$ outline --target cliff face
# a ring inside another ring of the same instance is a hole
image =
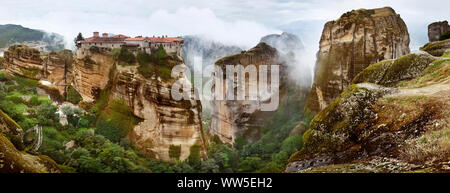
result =
[[[441,21],[439,22],[435,22],[428,25],[428,37],[430,42],[439,41],[441,35],[446,32],[449,31],[450,31],[450,26],[448,23],[448,21]]]
[[[171,98],[171,84],[162,82],[156,79],[148,80],[139,75],[134,74],[124,71],[118,73],[111,94],[113,98],[125,99],[135,115],[143,120],[128,134],[128,138],[135,142],[137,148],[149,155],[164,160],[170,160],[169,153],[170,146],[181,146],[180,160],[184,160],[190,155],[190,147],[195,144],[205,148],[205,144],[201,121],[201,106],[200,101],[192,100],[186,100],[176,101]]]
[[[23,132],[19,125],[18,125],[7,115],[0,110],[0,173],[60,173],[59,169],[57,165],[54,161],[49,158],[45,156],[37,156],[33,155],[23,152],[23,147],[24,147],[22,139],[23,135]]]
[[[400,17],[391,7],[382,8],[367,10],[363,9],[351,11],[344,14],[337,20],[327,22],[324,27],[320,42],[320,49],[317,55],[317,60],[313,85],[308,96],[307,103],[307,107],[313,112],[317,112],[323,109],[347,87],[355,76],[370,64],[383,60],[396,58],[409,53],[409,35],[406,25]]]
[[[9,72],[32,79],[39,80],[45,80],[52,83],[53,87],[59,90],[60,94],[63,95],[65,91],[65,85],[69,82],[72,69],[72,52],[69,50],[64,50],[57,53],[53,52],[47,55],[42,55],[38,50],[22,45],[15,45],[10,47],[4,54],[4,68],[8,70]]]
[[[101,52],[97,53],[93,53],[86,57],[80,59],[76,58],[73,64],[73,85],[82,96],[84,101],[89,102],[93,102],[100,93],[100,91],[104,89],[112,78],[111,74],[115,67],[115,65],[110,53],[106,52]]]
[[[212,110],[213,108],[210,130],[211,134],[216,135],[224,142],[233,144],[236,137],[239,136],[243,137],[251,142],[261,137],[261,130],[264,123],[273,115],[275,111],[261,111],[259,106],[260,102],[263,102],[263,98],[258,100],[212,100]],[[227,88],[225,82],[225,65],[239,65],[246,66],[251,64],[256,66],[259,71],[259,65],[267,65],[269,70],[271,65],[279,65],[280,63],[279,57],[276,49],[264,43],[260,43],[255,47],[248,51],[223,58],[217,61],[216,64],[222,68],[224,73],[223,81],[225,85],[224,93],[228,92],[230,88]],[[283,65],[280,65],[280,78],[284,78]],[[280,99],[284,95],[280,92]],[[280,80],[280,85],[283,85],[282,80]],[[246,87],[249,87],[248,83],[246,83]],[[215,77],[219,79],[223,77]]]
[[[351,85],[330,104],[316,115],[310,124],[309,129],[303,136],[303,149],[291,157],[285,172],[404,172],[408,171],[429,172],[448,172],[450,168],[448,164],[448,155],[450,155],[450,143],[449,139],[450,131],[448,114],[450,110],[450,81],[449,77],[450,62],[449,58],[443,58],[434,57],[426,53],[406,55],[395,60],[388,60],[373,64],[368,67],[356,76]]]
[[[136,146],[139,150],[151,157],[168,161],[170,160],[169,151],[170,146],[181,146],[180,159],[183,160],[189,156],[191,145],[200,145],[205,153],[205,144],[201,121],[201,106],[200,101],[192,100],[185,100],[177,101],[171,98],[171,88],[174,80],[163,81],[158,77],[146,78],[137,72],[137,65],[127,66],[123,66],[117,65],[112,59],[110,51],[101,51],[98,53],[91,53],[88,58],[77,59],[74,64],[74,86],[82,96],[85,102],[95,101],[101,90],[110,88],[109,99],[123,99],[131,109],[133,115],[143,120],[139,124],[135,126],[127,136]]]

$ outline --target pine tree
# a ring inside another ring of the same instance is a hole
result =
[[[74,40],[74,42],[76,45],[78,41],[84,40],[84,36],[83,38],[81,31]]]

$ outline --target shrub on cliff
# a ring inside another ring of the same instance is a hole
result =
[[[194,145],[190,147],[190,154],[188,158],[188,162],[190,166],[196,167],[200,165],[201,163],[201,157],[200,153],[201,147],[198,145]]]
[[[119,63],[119,65],[131,65],[135,63],[136,62],[136,58],[134,54],[127,49],[125,48],[116,48],[112,50],[112,55],[113,59]]]
[[[444,33],[440,36],[439,41],[440,39],[440,41],[448,39],[450,39],[450,31],[448,31]]]
[[[177,145],[170,145],[169,148],[169,157],[176,160],[179,160],[181,152],[181,145],[175,146]]]
[[[67,89],[67,94],[66,99],[67,101],[72,103],[74,104],[78,104],[82,99],[82,97],[72,85],[69,85]]]
[[[55,123],[59,122],[59,117],[56,113],[58,109],[58,107],[57,107],[50,102],[41,102],[43,103],[39,105],[37,109],[38,113],[38,121],[41,126],[44,125],[52,125]]]
[[[155,74],[160,77],[164,80],[169,80],[171,77],[171,67],[172,67],[178,63],[173,59],[173,57],[168,56],[165,50],[162,46],[159,46],[158,49],[154,49],[152,50],[152,54],[150,55],[146,53],[138,53],[137,56],[137,60],[139,64],[138,71],[140,74],[147,78],[149,78],[153,75]]]
[[[139,121],[132,113],[130,107],[121,99],[117,99],[119,100],[114,100],[110,102],[110,103],[100,115],[97,120],[96,126],[99,134],[104,136],[110,140],[114,142],[119,142],[121,138],[125,137],[129,132]]]

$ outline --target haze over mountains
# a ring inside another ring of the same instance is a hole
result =
[[[3,55],[3,51],[7,50],[9,46],[16,44],[24,44],[30,46],[28,47],[36,48],[41,51],[45,52],[52,51],[57,51],[65,48],[64,37],[56,33],[48,32],[41,30],[31,29],[20,25],[12,24],[7,24],[5,25],[0,25],[0,55]]]

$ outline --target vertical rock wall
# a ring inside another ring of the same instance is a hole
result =
[[[307,106],[309,110],[316,113],[324,108],[345,89],[356,75],[370,64],[383,60],[396,58],[409,53],[409,34],[406,25],[399,15],[391,8],[386,7],[384,8],[372,9],[368,10],[364,9],[355,10],[345,13],[337,20],[327,22],[324,27],[320,42],[320,48],[317,54],[317,59],[314,82],[307,99]]]

